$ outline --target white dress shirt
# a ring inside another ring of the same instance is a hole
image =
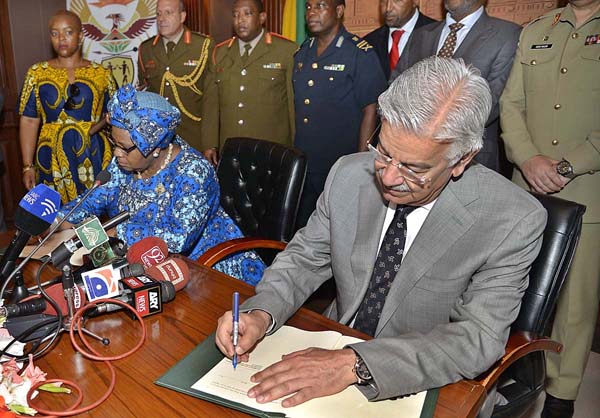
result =
[[[454,23],[461,23],[464,25],[457,33],[457,38],[456,47],[454,52],[458,49],[465,38],[471,29],[482,15],[484,11],[484,6],[482,6],[474,12],[464,18],[460,22],[456,22],[451,16],[449,12],[446,15],[445,24],[443,29],[439,40],[437,49],[436,54],[440,51],[447,37],[450,32],[449,26]]]
[[[419,13],[418,9],[415,9],[415,12],[409,21],[406,22],[405,25],[400,28],[392,27],[389,28],[388,43],[388,55],[391,50],[393,42],[392,33],[397,30],[401,29],[405,31],[404,32],[399,41],[398,46],[399,56],[401,56],[402,52],[406,45],[419,17]]]

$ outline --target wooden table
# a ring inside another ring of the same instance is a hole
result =
[[[164,305],[162,313],[145,318],[147,338],[140,350],[125,359],[112,362],[117,370],[117,379],[114,391],[106,401],[86,415],[92,417],[122,418],[155,417],[167,418],[230,417],[247,417],[248,415],[155,385],[153,381],[163,374],[215,330],[218,317],[225,311],[231,308],[231,295],[234,290],[239,291],[242,299],[249,297],[254,291],[252,287],[218,272],[190,262],[191,280],[188,286],[178,293],[174,301]],[[58,343],[50,352],[36,361],[36,365],[48,374],[47,378],[61,378],[76,381],[82,388],[85,395],[83,405],[91,404],[103,395],[109,382],[109,373],[104,363],[91,361],[74,351],[67,334],[63,334]],[[103,355],[113,355],[127,351],[136,344],[140,331],[138,324],[123,313],[113,313],[88,320],[87,325],[89,329],[112,340],[107,348],[95,342],[94,347]],[[483,387],[471,381],[462,381],[441,388],[435,412],[435,418],[474,417],[483,400]],[[348,335],[359,336],[358,332],[308,310],[302,308],[287,324],[308,330],[333,329]],[[50,397],[45,395],[38,401],[40,406],[56,409],[67,407],[74,398],[68,396],[54,394]]]

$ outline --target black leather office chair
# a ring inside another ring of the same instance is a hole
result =
[[[222,148],[220,161],[217,170],[221,192],[221,205],[237,224],[247,238],[232,240],[217,246],[205,253],[198,261],[212,267],[216,262],[230,254],[243,250],[258,248],[273,248],[281,251],[294,234],[294,228],[297,211],[306,173],[306,158],[303,153],[295,148],[267,141],[248,138],[228,138]],[[271,258],[267,253],[260,253],[263,258]]]
[[[496,406],[492,416],[496,418],[519,418],[533,405],[537,396],[544,389],[545,371],[545,360],[543,350],[561,351],[562,347],[559,343],[539,336],[547,335],[549,330],[549,322],[557,302],[560,291],[571,265],[581,232],[582,218],[586,208],[582,205],[555,197],[533,194],[548,211],[548,222],[544,231],[542,247],[531,268],[528,288],[525,293],[519,315],[513,325],[505,356],[497,365],[477,380],[489,390],[497,382],[497,391],[509,401],[506,405]]]

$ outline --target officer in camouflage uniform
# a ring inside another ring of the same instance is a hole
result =
[[[292,146],[294,130],[294,106],[292,81],[293,55],[297,48],[295,43],[273,33],[264,32],[263,25],[267,17],[261,0],[236,0],[233,5],[233,26],[236,36],[218,45],[215,49],[213,60],[219,94],[220,146],[229,137],[248,137],[272,141]]]
[[[157,93],[166,98],[181,111],[182,121],[177,133],[194,147],[207,155],[218,143],[217,120],[217,98],[211,71],[209,71],[210,59],[215,45],[210,37],[192,32],[184,26],[186,14],[182,0],[159,0],[157,4],[157,19],[158,35],[143,42],[140,46],[138,58],[139,64],[140,81],[149,91]]]
[[[582,234],[572,267],[559,299],[552,337],[565,345],[562,354],[547,354],[547,372],[546,401],[542,417],[572,417],[574,404],[588,358],[596,324],[600,292],[600,186],[600,0],[570,0],[566,7],[549,12],[531,23],[521,34],[519,46],[510,77],[500,101],[502,130],[508,157],[520,169],[513,175],[513,181],[536,192],[551,194],[586,205]]]

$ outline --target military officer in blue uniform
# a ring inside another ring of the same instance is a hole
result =
[[[366,149],[367,142],[375,130],[377,121],[376,103],[378,96],[387,88],[387,82],[371,45],[346,30],[342,23],[345,6],[345,0],[306,0],[306,22],[312,37],[306,40],[295,55],[293,80],[295,101],[296,125],[295,146],[306,153],[308,161],[308,170],[297,219],[297,228],[303,227],[315,208],[317,199],[324,187],[326,176],[338,157]]]

